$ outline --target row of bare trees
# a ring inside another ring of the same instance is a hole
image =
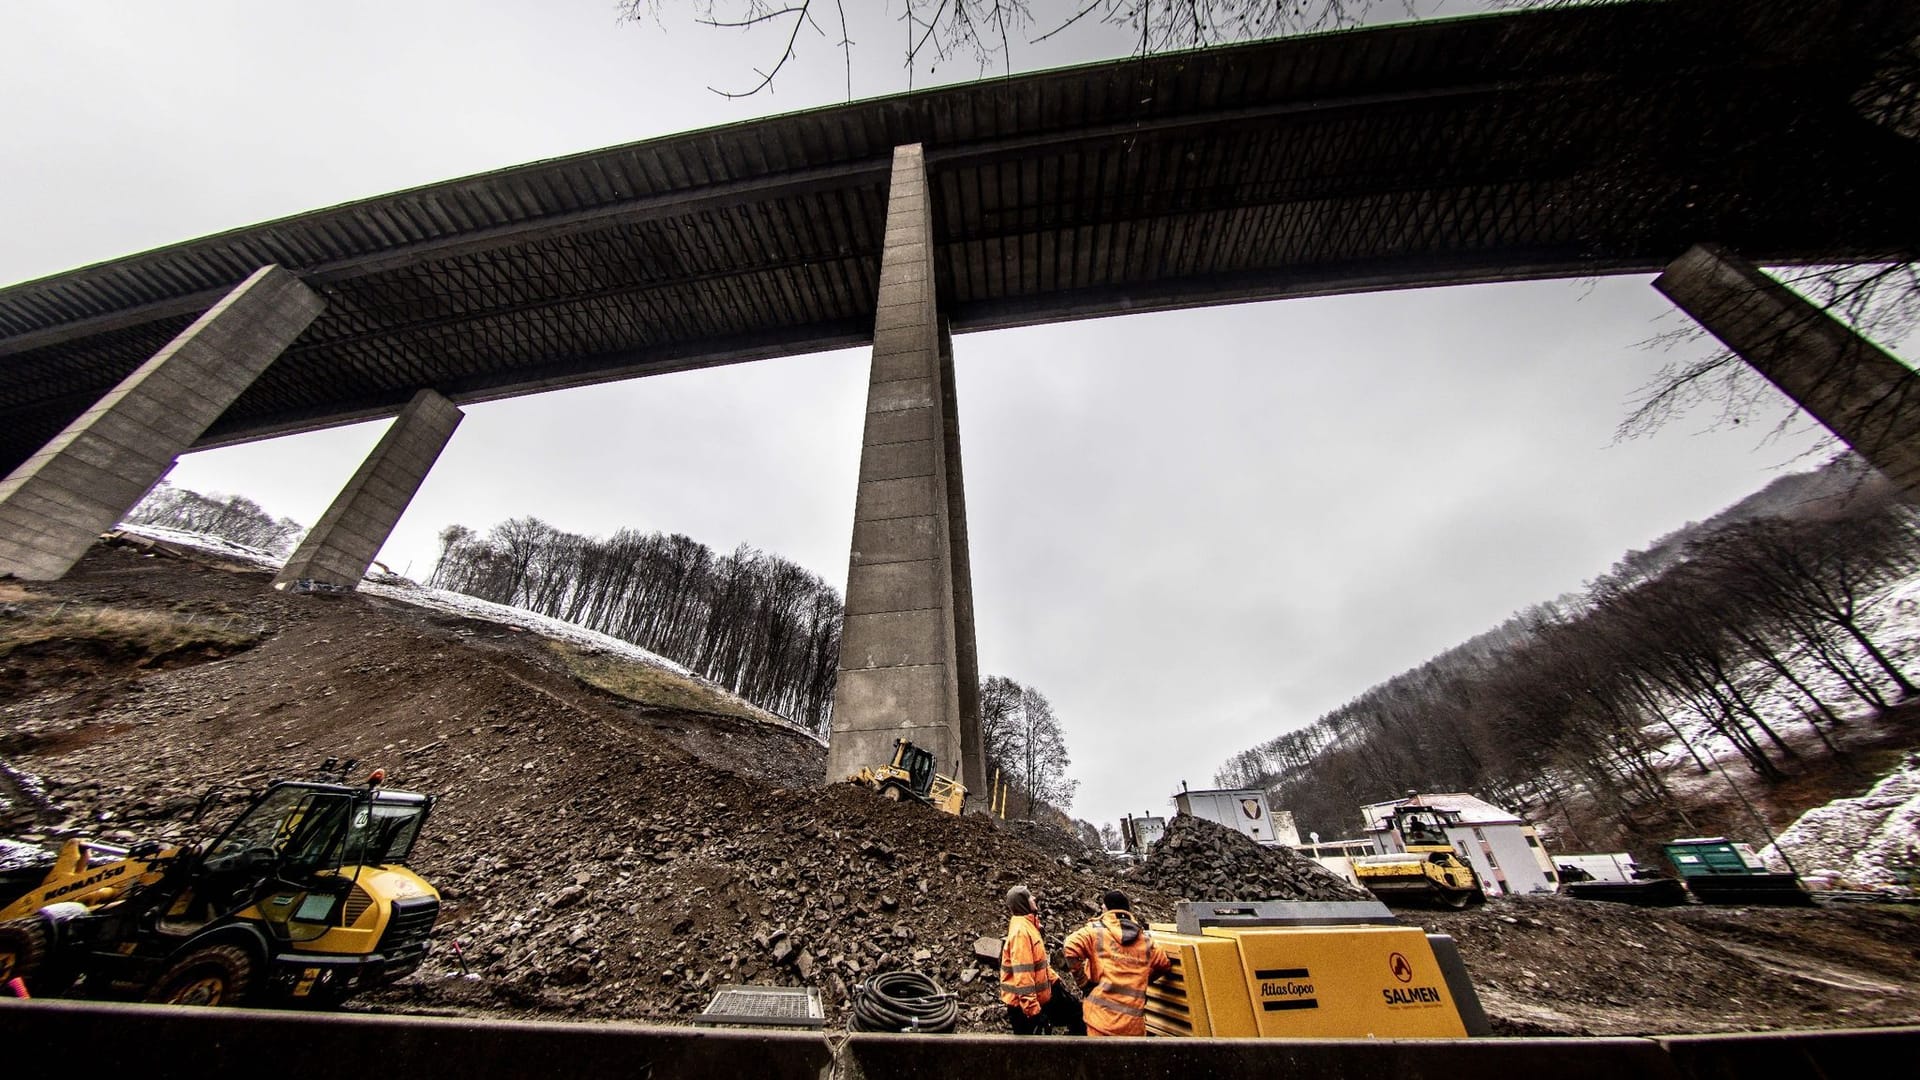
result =
[[[429,583],[585,626],[636,644],[688,666],[753,703],[825,734],[830,721],[843,609],[838,592],[809,571],[782,558],[744,546],[724,556],[683,535],[622,530],[604,539],[560,531],[532,516],[503,521],[483,535],[457,524],[440,533],[441,555]]]
[[[1914,511],[1850,457],[1827,467],[1828,491],[1784,516],[1729,514],[1661,545],[1657,557],[1630,557],[1575,598],[1531,609],[1494,631],[1372,689],[1309,725],[1237,754],[1215,776],[1221,786],[1269,786],[1305,827],[1333,835],[1358,828],[1357,807],[1410,789],[1474,791],[1513,808],[1561,812],[1576,797],[1629,835],[1643,824],[1687,819],[1665,778],[1671,754],[1704,772],[1716,767],[1714,751],[1731,748],[1753,776],[1770,783],[1786,777],[1803,753],[1843,754],[1832,735],[1855,715],[1883,711],[1920,690],[1884,641],[1888,587],[1920,570],[1920,532]]]
[[[124,517],[126,522],[137,525],[153,525],[222,538],[284,556],[290,554],[305,532],[305,526],[287,517],[276,518],[249,498],[237,495],[203,494],[162,480]]]
[[[829,728],[844,606],[837,592],[810,572],[781,558],[743,546],[724,556],[683,535],[623,530],[604,540],[561,531],[531,516],[503,521],[483,535],[461,525],[450,526],[440,534],[441,553],[429,583],[585,626],[637,644],[682,663],[755,703],[825,734]],[[987,762],[1012,788],[1011,813],[1061,819],[1078,786],[1066,773],[1070,759],[1061,725],[1044,693],[1003,676],[989,675],[981,684],[982,729]]]

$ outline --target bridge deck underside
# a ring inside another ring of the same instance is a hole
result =
[[[12,469],[257,265],[279,261],[325,294],[329,309],[214,425],[203,446],[394,413],[422,386],[465,402],[617,378],[864,343],[870,341],[891,148],[916,141],[927,146],[941,303],[959,331],[1172,307],[1429,284],[1656,270],[1697,240],[1716,240],[1763,262],[1913,257],[1917,145],[1864,117],[1851,100],[1886,50],[1916,32],[1914,4],[1686,1],[1426,23],[1086,67],[841,106],[558,159],[305,214],[0,290],[0,472]]]

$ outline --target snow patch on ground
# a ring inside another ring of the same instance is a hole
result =
[[[460,593],[419,585],[395,576],[383,576],[362,580],[359,591],[364,594],[382,597],[439,612],[514,627],[596,651],[651,665],[685,676],[699,678],[691,670],[673,661],[626,641],[570,623],[524,610],[479,599]]]
[[[1862,796],[1839,800],[1805,813],[1760,854],[1770,865],[1784,868],[1783,853],[1811,887],[1841,889],[1911,887],[1915,873],[1920,871],[1920,753],[1916,753]]]
[[[443,589],[423,586],[397,575],[382,573],[363,579],[359,592],[443,613],[517,628],[594,651],[653,666],[731,693],[681,664],[627,641],[565,621]],[[277,571],[286,561],[271,552],[218,537],[157,526],[122,523],[119,531],[188,547]],[[808,728],[742,701],[760,722],[789,728],[825,745],[825,741]]]
[[[276,571],[284,565],[285,559],[267,550],[238,543],[216,536],[148,524],[123,523],[116,527],[119,532],[148,538],[220,555]]]

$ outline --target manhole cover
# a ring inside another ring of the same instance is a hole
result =
[[[818,989],[810,987],[721,987],[702,1014],[695,1019],[695,1023],[805,1027],[823,1027],[825,1020]]]

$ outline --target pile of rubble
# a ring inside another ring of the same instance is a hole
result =
[[[1239,832],[1190,815],[1178,815],[1133,874],[1135,880],[1156,890],[1189,899],[1250,901],[1273,900],[1343,901],[1372,899],[1371,894],[1350,884],[1304,856],[1284,846],[1263,846]]]
[[[1061,933],[1096,913],[1099,893],[1115,884],[1013,840],[982,817],[957,818],[917,804],[893,804],[847,784],[812,790],[760,789],[744,778],[718,776],[665,752],[636,761],[646,786],[568,798],[568,822],[583,836],[609,839],[571,852],[556,865],[503,857],[504,850],[539,848],[539,837],[490,828],[494,851],[482,855],[466,834],[480,822],[441,820],[456,840],[423,867],[447,900],[445,943],[421,978],[374,998],[400,1006],[482,1004],[579,1015],[670,1020],[697,1014],[718,986],[747,984],[817,986],[834,1019],[860,981],[886,971],[917,970],[958,995],[963,1029],[994,1029],[1000,1018],[994,966],[975,961],[973,943],[1005,927],[1001,896],[1015,882],[1028,884],[1046,911],[1049,930]],[[1172,912],[1164,897],[1145,892],[1141,909],[1157,919]],[[479,981],[449,981],[462,961]]]
[[[1122,881],[1071,837],[1045,826],[948,815],[922,805],[893,803],[847,784],[815,787],[826,751],[812,738],[770,725],[620,701],[577,681],[558,654],[516,629],[430,614],[364,595],[321,600],[270,591],[259,573],[215,571],[186,560],[141,563],[142,574],[110,573],[141,558],[127,549],[104,549],[42,601],[183,611],[261,627],[261,643],[224,661],[133,672],[98,660],[93,673],[36,665],[0,690],[0,753],[18,776],[0,770],[0,832],[31,857],[76,834],[126,842],[150,838],[203,839],[240,808],[230,801],[190,828],[197,795],[213,787],[259,787],[271,776],[305,776],[327,755],[385,768],[390,785],[439,797],[411,862],[443,895],[435,946],[422,970],[394,987],[353,1000],[354,1009],[687,1022],[726,984],[817,986],[831,1022],[841,1023],[853,988],[883,971],[919,970],[959,997],[962,1030],[1004,1030],[994,965],[975,961],[974,942],[1007,926],[1002,896],[1015,881],[1031,887],[1056,937],[1096,914],[1099,895]],[[1145,918],[1170,917],[1170,897],[1135,889]]]

